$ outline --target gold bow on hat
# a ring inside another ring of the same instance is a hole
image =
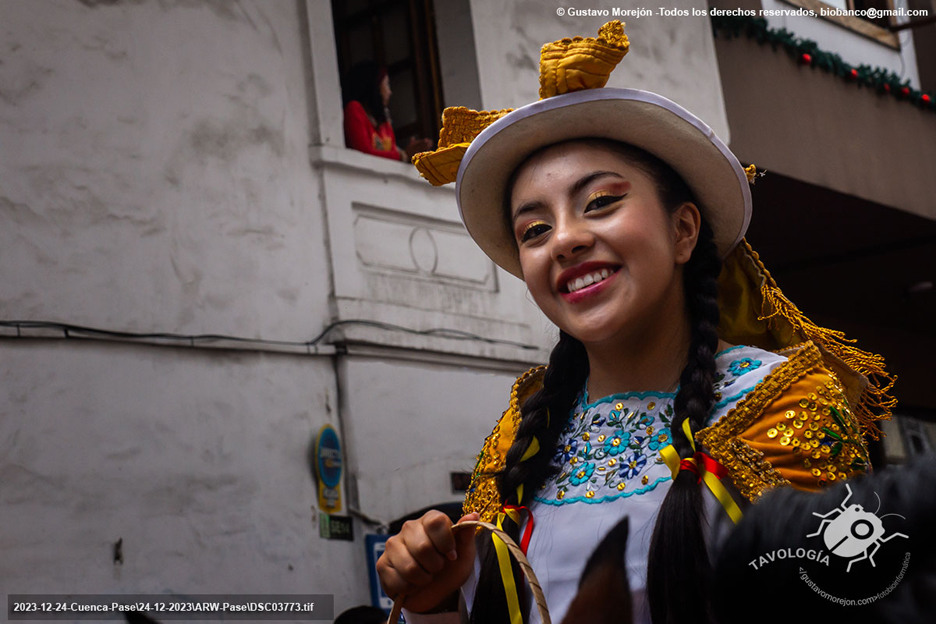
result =
[[[624,32],[624,24],[617,19],[605,24],[599,29],[597,38],[566,38],[544,45],[541,51],[539,95],[542,99],[586,89],[600,88],[605,86],[612,71],[629,50],[629,41]],[[448,107],[443,111],[438,150],[416,154],[411,160],[423,177],[436,187],[455,181],[461,160],[471,141],[487,127],[514,109],[476,111],[463,107]]]

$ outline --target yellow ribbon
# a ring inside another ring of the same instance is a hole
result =
[[[504,584],[510,618],[510,624],[522,624],[522,615],[520,609],[518,593],[511,565],[510,554],[506,544],[496,534],[492,534],[500,571]],[[497,528],[503,530],[502,524],[505,517],[509,515],[512,520],[519,524],[520,516],[518,510],[508,510],[497,514]]]
[[[741,510],[719,478],[705,469],[704,465],[700,466],[694,457],[688,460],[695,464],[703,481],[723,507],[733,522],[737,524],[743,516]],[[672,444],[661,449],[661,456],[671,471],[674,480],[678,473],[681,459]],[[695,454],[696,448],[688,418],[683,421],[683,429]]]
[[[540,446],[537,438],[534,436],[530,444],[521,459],[520,462],[526,461],[536,455],[540,451]],[[523,485],[522,483],[516,488],[517,500],[517,505],[521,505],[523,500]],[[518,524],[519,524],[519,520],[515,520]]]
[[[540,446],[537,438],[534,436],[530,444],[521,459],[521,462],[526,461],[535,455],[540,450]]]

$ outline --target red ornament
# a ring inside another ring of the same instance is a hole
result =
[[[857,69],[852,68],[854,69],[851,69],[848,75],[850,79],[854,80],[858,78],[858,73]]]
[[[932,101],[932,97],[927,94],[923,94],[921,98],[921,100],[926,104],[930,104]]]
[[[812,61],[812,56],[807,53],[803,53],[800,58],[800,64],[805,65],[809,65]]]
[[[900,94],[904,97],[908,97],[910,94],[910,88],[908,87],[903,87],[900,92]]]
[[[891,89],[890,85],[886,83],[883,85],[883,89],[886,93],[890,93]]]

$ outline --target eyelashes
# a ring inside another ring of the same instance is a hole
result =
[[[520,241],[524,242],[531,239],[548,230],[550,226],[545,221],[534,221],[525,227],[520,237]]]
[[[589,212],[602,209],[618,202],[626,197],[628,193],[618,194],[614,194],[607,191],[600,191],[589,197],[584,212]],[[536,220],[524,227],[522,232],[518,237],[519,242],[525,242],[533,239],[548,231],[551,227],[550,224],[542,220]]]
[[[599,192],[589,198],[586,208],[586,212],[593,210],[600,209],[615,203],[625,197],[626,193],[619,195],[615,195],[608,192]]]

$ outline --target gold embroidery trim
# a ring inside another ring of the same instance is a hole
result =
[[[738,490],[753,502],[768,489],[782,485],[812,490],[838,480],[843,480],[867,468],[868,458],[859,421],[848,405],[843,386],[835,374],[825,367],[821,351],[808,341],[793,351],[780,352],[789,357],[788,361],[764,378],[758,388],[714,424],[696,434],[696,440],[708,448],[710,453],[727,468]]]
[[[546,366],[538,366],[527,371],[516,380],[512,387],[508,409],[503,414],[486,440],[477,459],[463,507],[463,515],[478,511],[482,521],[490,522],[501,508],[498,476],[503,467],[507,451],[511,445],[521,417],[520,395],[523,391],[528,396],[540,388],[542,373],[546,370]],[[529,384],[534,384],[529,388],[525,387]]]
[[[821,351],[811,342],[806,342],[783,364],[766,376],[754,391],[749,394],[713,425],[701,430],[695,434],[696,441],[706,447],[710,455],[727,468],[737,489],[747,498],[753,502],[765,491],[772,487],[791,484],[764,458],[763,453],[751,447],[738,437],[761,416],[769,405],[795,382],[822,363]]]

